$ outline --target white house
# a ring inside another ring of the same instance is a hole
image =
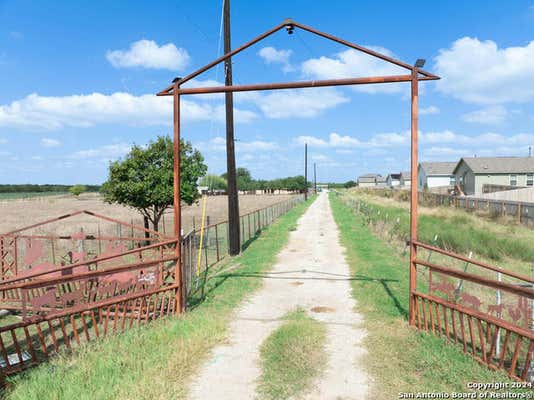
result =
[[[428,188],[442,187],[449,186],[453,186],[455,181],[453,172],[458,162],[421,162],[418,167],[418,189],[421,190]]]
[[[411,187],[411,172],[409,171],[404,171],[400,173],[400,187]]]
[[[376,187],[377,185],[377,178],[381,177],[381,175],[372,173],[368,174],[366,174],[358,177],[358,186],[361,187]]]
[[[389,174],[386,179],[386,185],[389,187],[396,187],[400,185],[400,173],[391,173],[393,174]]]

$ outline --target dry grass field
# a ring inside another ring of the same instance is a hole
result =
[[[71,195],[64,195],[8,200],[0,201],[0,234],[78,210],[88,210],[126,222],[142,225],[142,216],[134,209],[118,205],[112,205],[104,203],[99,195],[94,193],[86,193],[76,198]],[[104,232],[114,228],[105,228],[106,223],[86,215],[82,215],[48,226],[44,229],[37,230],[41,233],[60,234],[70,234],[83,228],[85,232],[95,232],[100,228]],[[242,214],[283,201],[291,197],[291,195],[242,195],[240,199],[240,214]],[[227,220],[227,196],[212,196],[208,198],[207,213],[211,224]],[[194,221],[198,228],[201,217],[201,201],[191,206],[184,206],[182,212],[182,221],[184,233],[191,231]],[[160,232],[172,233],[172,210],[169,209],[164,218],[165,225],[160,226]]]

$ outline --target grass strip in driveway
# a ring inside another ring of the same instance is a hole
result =
[[[248,295],[261,286],[261,280],[235,277],[225,273],[224,277],[216,277],[207,282],[205,300],[185,315],[152,322],[146,326],[128,331],[123,334],[92,343],[76,350],[71,354],[62,354],[42,365],[10,379],[10,386],[4,394],[7,399],[151,399],[186,399],[188,385],[191,377],[209,354],[211,348],[226,339],[226,330],[234,308]],[[240,256],[228,259],[219,268],[226,268],[232,265],[240,265],[234,270],[236,274],[257,274],[265,272],[275,263],[277,254],[288,241],[290,231],[315,198],[311,198],[308,202],[299,204],[266,229]]]
[[[258,386],[259,398],[267,400],[282,400],[292,398],[296,398],[310,390],[315,378],[323,371],[327,361],[327,357],[324,346],[326,337],[326,327],[320,322],[310,317],[302,310],[297,310],[285,316],[286,321],[269,336],[262,345],[260,350],[262,373]]]

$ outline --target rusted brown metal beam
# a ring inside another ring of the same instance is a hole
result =
[[[306,88],[321,87],[354,85],[408,82],[412,82],[412,75],[394,75],[392,76],[382,76],[320,80],[292,82],[271,83],[227,86],[201,87],[195,88],[184,88],[178,89],[178,93],[182,95],[234,92],[272,90]],[[417,80],[423,81],[440,79],[432,77],[419,77]],[[161,96],[172,96],[174,93],[166,93]]]
[[[413,68],[413,66],[392,57],[387,56],[378,52],[359,45],[345,40],[324,32],[318,30],[309,26],[304,25],[294,21],[292,21],[292,25],[299,28],[314,34],[325,38],[346,46],[365,53],[401,67],[411,71]],[[426,71],[419,69],[418,68],[418,72],[427,77],[431,77],[436,79],[440,79],[437,76]]]
[[[413,295],[417,288],[417,281],[416,265],[415,261],[417,257],[417,248],[414,243],[417,239],[418,233],[418,69],[413,67],[411,78],[411,173],[410,215],[410,262],[409,285],[409,325],[415,325],[415,299]]]
[[[178,81],[174,81],[173,100],[173,161],[173,187],[174,229],[174,236],[176,241],[175,254],[177,259],[175,269],[175,283],[179,285],[180,289],[176,297],[177,309],[180,313],[184,308],[185,301],[184,296],[185,289],[183,290],[184,285],[182,277],[181,242],[181,217],[180,174],[181,154],[180,143],[181,139],[180,130],[180,98]]]

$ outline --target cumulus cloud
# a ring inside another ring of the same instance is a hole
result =
[[[328,109],[333,108],[350,100],[337,90],[328,88],[318,88],[311,90],[288,90],[273,92],[268,94],[255,97],[252,100],[261,110],[266,117],[276,119],[296,117],[301,118],[307,118],[316,116]]]
[[[534,85],[529,84],[534,78],[534,40],[524,46],[501,48],[492,40],[481,41],[476,38],[464,37],[455,41],[450,48],[440,50],[439,54],[435,59],[436,64],[435,71],[443,78],[436,83],[438,89],[443,93],[469,103],[482,104],[497,104],[511,102],[522,103],[534,99]]]
[[[132,146],[125,143],[116,143],[118,144],[113,144],[101,146],[96,148],[77,151],[71,154],[69,158],[78,159],[89,159],[96,158],[110,160],[116,159],[123,156],[128,153]]]
[[[507,136],[497,133],[490,132],[478,135],[470,136],[456,133],[449,130],[434,132],[419,132],[419,143],[423,150],[423,156],[450,155],[494,154],[498,155],[500,150],[505,154],[524,154],[529,145],[534,145],[534,134],[521,133]],[[300,146],[306,143],[312,147],[335,149],[337,153],[344,154],[337,149],[364,149],[367,155],[380,154],[380,150],[395,148],[410,148],[410,131],[395,133],[381,133],[373,135],[365,140],[349,135],[341,135],[334,132],[329,134],[327,138],[312,136],[299,136],[294,139],[294,143]]]
[[[257,54],[268,64],[281,64],[283,67],[283,71],[286,72],[293,71],[294,69],[290,62],[290,58],[292,54],[292,50],[287,50],[283,49],[279,50],[273,47],[269,46],[261,49]]]
[[[496,106],[492,106],[471,112],[462,115],[462,119],[467,122],[484,124],[488,124],[490,125],[502,123],[508,115],[507,109],[502,106],[498,105]]]
[[[157,69],[182,70],[189,64],[190,58],[189,54],[185,49],[176,47],[173,43],[169,43],[159,46],[155,41],[151,40],[142,39],[131,44],[129,50],[110,50],[106,52],[106,59],[116,68],[125,68],[136,67]]]
[[[48,138],[42,138],[40,141],[41,146],[44,147],[50,148],[54,147],[57,147],[61,145],[61,143],[59,140]]]
[[[332,57],[324,57],[310,59],[302,63],[302,71],[304,75],[319,79],[331,79],[372,76],[377,75],[384,76],[391,75],[406,74],[408,70],[353,49],[349,49],[336,54]],[[387,84],[357,85],[352,87],[355,90],[368,93],[398,93],[403,91],[403,83],[389,83]],[[395,56],[392,52],[387,49],[380,47],[369,47],[372,49],[388,56]]]
[[[122,124],[132,126],[142,126],[159,125],[168,126],[172,124],[172,97],[158,97],[151,94],[136,96],[129,93],[117,92],[109,95],[98,93],[83,95],[59,96],[41,96],[35,93],[6,105],[0,105],[0,127],[27,128],[53,130],[69,127],[87,128],[101,123],[114,124]],[[198,102],[182,99],[182,119],[188,122],[216,120],[220,122],[224,121],[224,105]],[[255,113],[244,110],[235,110],[235,119],[237,123],[248,122],[255,118]]]
[[[236,140],[235,145],[236,151],[239,153],[254,153],[258,151],[271,151],[279,149],[279,145],[275,142],[263,141],[262,140],[246,141]],[[226,138],[218,136],[211,139],[206,142],[201,142],[197,145],[200,149],[204,149],[208,151],[219,151],[221,152],[226,151]]]

